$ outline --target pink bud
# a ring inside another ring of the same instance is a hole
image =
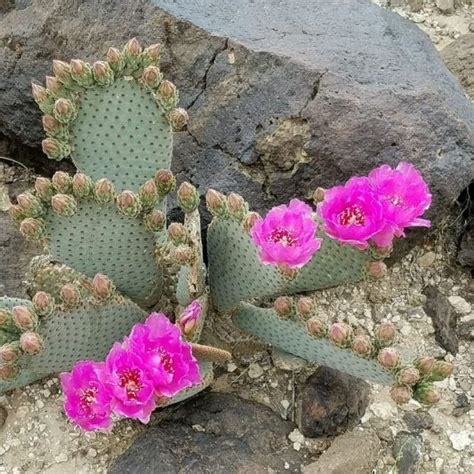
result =
[[[11,364],[6,363],[4,364],[0,364],[0,380],[5,380],[9,379],[13,377],[15,373],[15,367]]]
[[[58,92],[59,90],[62,86],[60,82],[56,77],[52,76],[46,76],[46,85],[49,90],[53,92]]]
[[[85,197],[92,192],[92,182],[91,178],[83,173],[78,172],[73,176],[72,181],[72,185],[73,191],[77,196],[81,197]]]
[[[196,188],[191,184],[187,182],[183,182],[180,186],[177,192],[178,200],[180,206],[186,213],[190,213],[194,211],[198,206],[200,201],[200,197],[198,192]]]
[[[145,68],[142,75],[142,79],[145,84],[151,87],[158,87],[162,79],[162,75],[158,67],[152,65]]]
[[[17,345],[19,343],[13,344],[15,343],[8,343],[1,346],[0,347],[0,361],[7,362],[13,362],[17,360],[20,354]]]
[[[42,149],[45,154],[52,157],[57,156],[60,152],[60,148],[58,143],[57,140],[51,138],[47,138],[42,141]]]
[[[74,59],[70,61],[71,69],[71,73],[76,76],[80,76],[84,74],[86,69],[86,65],[85,62],[79,59]]]
[[[171,223],[168,228],[168,235],[169,239],[173,242],[174,245],[179,245],[185,243],[187,240],[187,234],[186,230],[182,224],[178,223]]]
[[[277,269],[281,276],[285,279],[290,280],[294,279],[297,276],[299,268],[290,267],[287,263],[282,263],[277,265]]]
[[[77,208],[77,203],[73,196],[66,194],[60,194],[62,193],[54,195],[51,199],[51,204],[52,208],[57,214],[68,217],[72,216],[75,212]]]
[[[56,171],[58,172],[55,172],[52,178],[52,183],[55,185],[59,192],[68,193],[71,189],[72,179],[68,173],[60,171]]]
[[[378,356],[378,360],[381,365],[386,368],[394,368],[398,365],[400,361],[400,357],[399,352],[392,348],[384,348],[379,352]]]
[[[60,127],[60,124],[53,116],[49,115],[44,115],[42,118],[42,122],[44,130],[47,132],[52,132]]]
[[[433,368],[435,362],[435,358],[430,356],[419,357],[415,362],[415,366],[419,371],[421,375],[426,375],[430,374]]]
[[[327,329],[325,322],[320,318],[315,316],[311,318],[306,322],[306,326],[309,333],[315,336],[320,336],[325,334]]]
[[[250,232],[251,228],[253,227],[257,220],[261,219],[261,215],[256,212],[248,212],[243,221],[243,223],[244,229],[248,232]]]
[[[398,378],[399,383],[403,385],[411,385],[419,381],[420,377],[420,374],[418,370],[414,367],[409,367],[404,369],[399,373]]]
[[[65,79],[69,76],[70,72],[70,65],[67,63],[63,61],[57,60],[53,60],[53,71],[56,76],[60,79]]]
[[[15,324],[19,329],[23,330],[27,330],[32,329],[36,326],[37,322],[37,318],[28,307],[20,305],[12,307],[12,314],[13,320]]]
[[[334,343],[338,345],[345,345],[349,342],[351,335],[351,328],[347,324],[340,322],[336,322],[330,326],[328,335],[330,340]]]
[[[163,196],[169,193],[175,188],[176,182],[175,178],[170,170],[163,169],[158,171],[155,175],[154,179],[157,186],[158,192],[161,196]]]
[[[387,320],[380,323],[376,329],[375,334],[376,332],[376,337],[380,342],[385,343],[391,343],[395,338],[396,333],[396,329],[393,323]]]
[[[135,55],[139,55],[141,52],[141,47],[137,39],[133,38],[129,40],[125,46],[125,51],[126,51],[131,54]]]
[[[431,379],[435,381],[439,381],[443,380],[448,377],[452,374],[454,368],[452,364],[446,361],[438,360],[440,361],[435,361],[433,366],[431,375]]]
[[[80,299],[80,295],[76,287],[72,284],[65,284],[61,289],[60,293],[62,301],[68,306],[72,306],[78,303],[79,299]]]
[[[248,210],[248,206],[243,197],[236,193],[231,192],[227,198],[227,203],[230,214],[240,219],[244,217]]]
[[[21,234],[28,239],[37,240],[41,239],[43,232],[43,227],[39,220],[34,218],[25,218],[21,223],[19,229]]]
[[[137,200],[137,196],[131,191],[125,190],[118,196],[117,197],[117,203],[120,207],[129,208],[136,206],[138,201]]]
[[[166,222],[166,218],[163,212],[159,210],[154,210],[146,215],[144,221],[145,219],[145,225],[149,231],[156,232],[162,230]]]
[[[0,307],[0,328],[9,324],[12,317],[11,312],[5,309],[1,309]]]
[[[415,394],[415,398],[420,402],[428,405],[432,405],[440,401],[440,393],[430,384],[419,384],[416,389]]]
[[[299,315],[304,316],[308,316],[312,314],[315,308],[314,302],[312,298],[308,297],[302,297],[297,300],[296,307],[296,309]]]
[[[35,181],[35,190],[38,196],[42,198],[45,197],[49,197],[52,191],[52,183],[50,179],[42,177],[38,177]]]
[[[325,190],[323,188],[319,187],[314,191],[312,198],[313,196],[313,200],[315,203],[319,203],[324,201]]]
[[[33,207],[37,205],[37,199],[30,193],[23,193],[19,195],[18,194],[17,199],[18,203],[23,210],[26,211],[30,211]]]
[[[36,312],[42,315],[51,312],[53,305],[53,301],[50,295],[43,291],[38,291],[34,296],[32,300],[34,307]]]
[[[97,78],[105,78],[109,73],[108,64],[103,61],[96,61],[92,66],[94,74]]]
[[[379,279],[379,278],[383,278],[387,273],[387,268],[385,264],[381,261],[374,261],[369,263],[368,268],[368,273],[371,277]]]
[[[93,281],[93,286],[97,295],[103,298],[109,297],[113,291],[113,285],[110,279],[104,274],[99,273],[94,276]]]
[[[95,187],[95,194],[98,201],[103,203],[108,202],[112,200],[115,194],[114,187],[111,181],[106,178],[102,178],[97,181]]]
[[[394,385],[390,391],[391,398],[398,404],[404,404],[409,402],[413,394],[412,389],[409,387],[405,385]]]
[[[226,199],[224,195],[210,188],[206,194],[206,204],[209,211],[215,216],[222,217],[226,214],[227,210],[227,204]]]
[[[18,205],[11,205],[8,211],[10,216],[13,221],[18,222],[24,219],[25,217],[25,211]]]
[[[173,98],[176,94],[176,86],[171,82],[167,80],[163,80],[160,85],[158,91],[160,95],[161,96],[166,99]]]
[[[171,124],[175,130],[181,130],[187,125],[189,118],[188,113],[182,108],[177,108],[175,109],[169,113],[168,118]]]
[[[60,98],[56,100],[54,107],[54,111],[56,116],[66,116],[72,113],[74,109],[74,107],[71,101],[67,99],[61,98]]]
[[[32,93],[34,98],[37,103],[41,103],[43,101],[48,97],[48,93],[47,89],[40,85],[32,83]]]
[[[20,346],[23,351],[28,354],[33,354],[38,353],[42,349],[43,345],[43,341],[41,337],[36,333],[31,331],[27,331],[22,334],[20,338]]]
[[[161,44],[157,43],[149,46],[145,49],[145,51],[149,58],[153,61],[158,61],[160,57],[161,48]]]
[[[278,316],[283,317],[290,317],[293,311],[293,299],[287,296],[281,296],[274,300],[273,307]]]
[[[353,351],[362,356],[366,356],[371,354],[372,349],[372,345],[370,339],[367,335],[358,335],[353,338],[351,346],[353,350]]]
[[[109,63],[116,63],[121,61],[122,60],[122,56],[120,51],[116,48],[112,47],[110,47],[107,52],[106,56]]]
[[[177,246],[174,251],[174,258],[177,263],[181,265],[185,265],[191,263],[192,260],[194,255],[192,249],[187,245],[182,244]]]

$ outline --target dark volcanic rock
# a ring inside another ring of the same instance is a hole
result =
[[[116,460],[109,472],[117,474],[139,473],[144,474],[158,473],[163,474],[194,473],[230,474],[239,473],[266,474],[271,470],[275,472],[300,472],[300,466],[312,461],[306,455],[304,448],[298,452],[294,450],[287,436],[294,428],[294,424],[283,420],[268,408],[253,402],[246,401],[233,395],[212,393],[203,396],[182,406],[157,426],[148,428],[121,457]]]
[[[414,474],[418,472],[416,466],[422,454],[422,450],[423,446],[421,437],[417,434],[413,434],[406,432],[400,432],[396,437],[392,449],[393,455],[396,460],[397,472],[400,474]]]
[[[441,293],[436,287],[428,286],[422,291],[427,298],[424,308],[427,315],[432,319],[435,332],[435,339],[443,348],[453,354],[457,354],[459,342],[456,331],[457,327],[457,321],[458,317],[446,296]]]
[[[74,0],[63,2],[32,0],[30,6],[12,9],[0,16],[0,39],[4,46],[0,53],[0,132],[31,146],[38,146],[43,134],[40,129],[40,115],[30,96],[30,77],[40,79],[51,70],[50,59],[81,57],[89,60],[102,56],[110,45],[116,45],[135,35],[144,43],[160,41],[165,45],[162,69],[180,87],[183,106],[188,108],[191,118],[188,131],[177,134],[174,167],[179,179],[191,179],[203,193],[209,185],[226,192],[233,190],[242,193],[258,211],[296,195],[303,196],[317,185],[330,186],[356,173],[365,173],[378,164],[409,160],[419,167],[430,184],[435,199],[428,216],[439,220],[473,176],[472,162],[474,119],[473,106],[466,98],[459,84],[444,66],[428,38],[417,26],[365,0],[347,2],[272,0],[230,0],[193,2],[188,0]]]
[[[298,402],[298,424],[302,433],[308,437],[315,437],[340,434],[356,425],[364,414],[369,402],[370,389],[368,384],[362,380],[326,367],[320,367],[306,382]]]

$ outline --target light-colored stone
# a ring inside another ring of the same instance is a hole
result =
[[[302,444],[305,442],[305,438],[303,434],[296,428],[288,435],[289,440],[295,443],[299,443]]]
[[[465,431],[448,433],[448,436],[454,449],[458,451],[462,451],[472,444],[470,432],[466,430]]]
[[[433,265],[433,264],[436,260],[436,254],[433,252],[427,252],[417,260],[421,267],[427,268]]]
[[[336,438],[328,450],[322,454],[320,458],[315,462],[304,467],[303,474],[346,474],[350,473],[357,474],[370,473],[375,465],[377,461],[380,448],[380,441],[374,432],[362,431],[356,429],[355,431],[346,433],[341,436]]]
[[[376,402],[369,406],[370,410],[375,416],[384,420],[388,420],[396,414],[396,408],[393,404],[389,402],[385,402],[381,401],[382,402]]]
[[[454,9],[454,0],[436,0],[436,5],[441,12],[446,14],[450,14],[453,13]]]
[[[458,314],[469,314],[471,311],[471,305],[463,298],[459,296],[451,296],[448,298],[451,305]]]
[[[264,372],[262,367],[257,363],[253,363],[249,365],[248,376],[252,379],[256,379],[262,376]]]

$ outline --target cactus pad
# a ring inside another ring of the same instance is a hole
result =
[[[207,241],[209,257],[209,270],[211,294],[214,302],[219,310],[232,310],[242,301],[279,295],[326,288],[346,283],[359,281],[365,277],[367,264],[372,258],[370,252],[343,245],[333,239],[325,238],[320,249],[308,264],[303,267],[293,281],[282,277],[275,266],[262,264],[258,257],[258,252],[249,234],[240,223],[230,218],[215,218],[209,227]],[[319,237],[325,236],[320,230]]]

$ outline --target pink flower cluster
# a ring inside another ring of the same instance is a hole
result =
[[[390,246],[395,237],[405,237],[405,227],[414,226],[430,227],[430,221],[419,218],[431,204],[431,195],[420,173],[409,163],[402,162],[394,169],[387,165],[383,165],[369,173],[368,177],[353,177],[343,186],[336,186],[324,192],[324,201],[317,205],[317,214],[323,222],[325,233],[330,237],[362,249],[367,248],[371,240],[378,247]],[[311,207],[294,198],[287,206],[283,205],[271,209],[265,217],[257,220],[251,229],[251,236],[255,244],[259,249],[259,258],[264,264],[286,265],[292,268],[299,268],[309,262],[316,251],[320,248],[322,240],[316,237],[317,225],[313,216]]]
[[[65,397],[65,411],[68,417],[83,429],[88,431],[109,428],[112,424],[112,415],[117,415],[137,419],[144,423],[149,421],[151,413],[161,401],[176,394],[184,389],[202,381],[197,360],[193,357],[190,344],[183,340],[180,328],[174,324],[162,313],[152,313],[144,323],[135,324],[129,336],[120,343],[115,343],[104,362],[81,361],[76,364],[70,373],[61,373],[60,378]]]

